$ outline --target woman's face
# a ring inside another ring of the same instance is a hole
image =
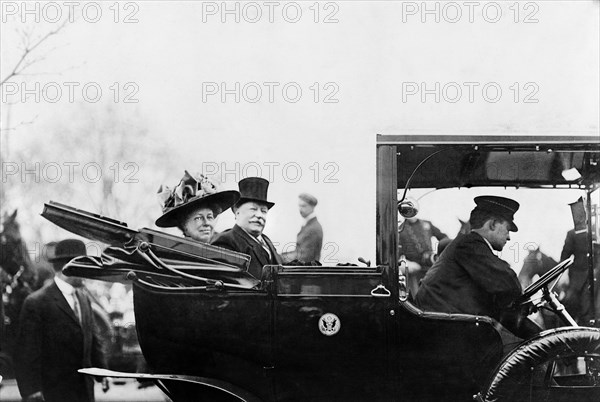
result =
[[[200,207],[189,214],[183,223],[182,228],[184,236],[188,237],[201,242],[208,243],[210,240],[214,232],[215,218],[213,210],[206,207]]]

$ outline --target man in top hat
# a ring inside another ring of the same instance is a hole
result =
[[[81,278],[66,276],[60,271],[68,261],[77,256],[86,255],[85,244],[79,240],[70,239],[61,241],[56,244],[54,256],[50,259],[56,272],[54,280],[42,288],[28,296],[24,303],[21,313],[19,336],[15,358],[17,383],[24,401],[36,401],[57,402],[74,401],[83,402],[94,401],[93,379],[80,373],[76,370],[87,367],[106,367],[103,342],[94,321],[90,300],[81,290],[83,283]]]
[[[516,232],[518,229],[513,220],[519,205],[515,200],[494,196],[479,196],[474,199],[476,206],[471,212],[470,218],[471,232],[467,234],[462,234],[450,243],[427,273],[416,295],[415,301],[423,310],[450,313],[460,313],[489,316],[499,320],[502,313],[522,292],[519,280],[509,264],[495,255],[493,251],[501,251],[510,237],[510,232]],[[531,336],[538,328],[526,327],[512,328],[508,326],[510,330],[523,337]]]
[[[269,238],[263,234],[268,212],[274,203],[267,201],[267,193],[269,182],[263,178],[255,177],[250,177],[242,180],[238,183],[241,197],[232,208],[235,215],[236,223],[232,229],[224,231],[213,240],[212,245],[223,247],[233,251],[241,252],[251,256],[248,272],[256,278],[261,279],[263,265],[281,264],[282,260]]]
[[[323,232],[321,224],[318,221],[314,210],[318,202],[317,198],[310,194],[306,193],[300,193],[298,205],[300,214],[304,219],[304,223],[297,236],[296,249],[296,257],[299,261],[308,262],[320,260],[323,238]]]

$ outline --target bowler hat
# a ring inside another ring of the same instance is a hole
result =
[[[238,207],[247,202],[255,202],[265,204],[269,209],[276,204],[267,200],[267,194],[269,183],[269,181],[263,178],[257,177],[249,177],[241,180],[238,184],[241,196],[235,205]]]
[[[58,261],[69,260],[82,255],[87,255],[86,248],[85,244],[81,240],[73,239],[67,239],[61,241],[57,243],[54,249],[54,255],[50,258],[47,259],[51,262],[55,262]]]
[[[223,210],[230,208],[239,198],[239,192],[234,190],[219,191],[217,183],[202,174],[192,175],[186,170],[184,176],[173,190],[165,186],[160,187],[158,193],[160,200],[162,203],[163,214],[156,220],[155,224],[160,227],[174,227],[180,224],[181,217],[195,209],[205,206],[213,209],[216,215],[220,214]]]
[[[509,229],[510,231],[517,232],[518,228],[514,222],[514,215],[520,206],[518,202],[508,198],[497,196],[492,196],[487,195],[475,197],[474,201],[479,209],[490,212],[508,221],[511,225]]]

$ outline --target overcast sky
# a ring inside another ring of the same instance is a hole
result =
[[[11,126],[36,117],[34,122],[1,133],[4,147],[9,132],[8,154],[46,140],[45,130],[71,120],[84,103],[91,118],[109,103],[121,113],[139,115],[148,128],[147,142],[169,139],[172,162],[151,175],[144,174],[144,165],[140,165],[139,177],[156,189],[160,183],[175,185],[185,170],[210,170],[220,175],[226,169],[225,186],[234,189],[241,176],[258,174],[272,181],[268,197],[277,204],[271,211],[265,232],[277,243],[293,243],[302,222],[297,211],[297,194],[306,190],[319,198],[318,215],[336,259],[355,262],[358,256],[375,259],[375,134],[544,134],[599,135],[599,1],[451,2],[338,1],[334,2],[226,2],[202,2],[146,2],[82,3],[74,7],[76,19],[45,44],[52,51],[24,77],[27,90],[46,87],[39,100],[22,98],[22,86],[3,87],[2,114],[4,129],[9,102]],[[520,193],[516,197],[528,204],[518,215],[520,226],[543,226],[538,234],[524,234],[521,242],[540,242],[544,250],[558,259],[566,231],[572,226],[567,205],[579,196],[570,192],[553,201]],[[59,3],[27,3],[32,11],[22,17],[22,1],[2,3],[2,78],[19,57],[18,32],[24,27],[34,27],[39,33],[57,26],[52,21],[60,11],[65,18],[69,6]],[[424,198],[423,214],[453,236],[458,228],[455,217],[467,218],[474,192],[465,191],[442,211],[434,202],[436,194]],[[134,200],[143,208],[159,209],[152,194],[142,193]],[[223,213],[219,229],[232,226],[232,214]],[[29,214],[32,220],[41,210],[44,194],[19,194],[40,199],[40,209]],[[128,160],[135,163],[140,157],[133,147]],[[129,222],[133,227],[152,226],[151,222]],[[52,91],[58,86],[63,91],[58,100]],[[547,216],[560,214],[553,226]],[[69,100],[69,85],[75,90]]]

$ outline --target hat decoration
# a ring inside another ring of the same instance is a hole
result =
[[[170,208],[174,208],[180,205],[188,203],[192,198],[199,197],[203,197],[207,195],[217,193],[217,184],[206,176],[198,172],[194,178],[186,169],[184,175],[184,176],[176,187],[172,189],[165,185],[160,185],[158,192],[158,196],[163,212],[167,212]]]
[[[163,212],[163,215],[157,219],[156,225],[160,227],[170,227],[178,225],[179,216],[183,211],[193,207],[199,207],[202,203],[211,204],[219,207],[217,214],[228,208],[238,200],[240,194],[236,191],[219,191],[219,183],[215,180],[201,173],[192,175],[186,169],[184,175],[176,187],[172,189],[165,185],[159,187],[157,196]]]

